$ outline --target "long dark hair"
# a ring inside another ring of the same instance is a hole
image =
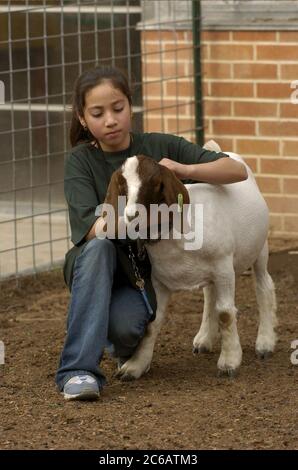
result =
[[[85,97],[87,92],[107,79],[115,88],[120,90],[128,99],[130,106],[132,106],[132,96],[129,84],[125,74],[121,70],[114,67],[106,66],[99,66],[82,73],[77,79],[75,83],[72,101],[72,114],[70,130],[70,141],[72,146],[74,146],[81,142],[91,142],[94,138],[88,129],[84,129],[80,121],[78,116],[84,117]]]

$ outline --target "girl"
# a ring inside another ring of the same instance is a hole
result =
[[[138,291],[129,284],[119,266],[116,245],[112,240],[96,238],[96,224],[102,223],[102,218],[96,215],[96,207],[104,201],[111,174],[128,158],[134,155],[143,154],[153,158],[171,170],[185,183],[197,181],[219,184],[238,182],[248,178],[244,165],[229,158],[225,154],[208,151],[177,136],[155,133],[131,133],[132,105],[131,93],[125,76],[117,69],[109,67],[97,67],[83,73],[76,81],[74,90],[70,134],[72,149],[65,163],[65,195],[68,205],[73,247],[66,255],[64,269],[65,280],[71,292],[67,324],[67,334],[56,378],[57,385],[67,400],[97,399],[106,379],[98,366],[105,348],[109,347],[117,358],[119,367],[131,356],[145,333],[148,322],[153,320],[154,316]],[[150,272],[147,280],[150,300],[154,306],[154,294],[150,285]]]

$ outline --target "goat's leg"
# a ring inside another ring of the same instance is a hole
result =
[[[193,343],[193,353],[211,352],[213,348],[215,342],[219,336],[219,328],[217,318],[215,314],[215,307],[216,295],[214,286],[215,285],[211,284],[203,288],[204,296],[204,308],[203,312],[202,321],[199,331],[195,337]]]
[[[152,359],[155,342],[161,327],[170,294],[170,291],[156,280],[152,279],[153,286],[155,290],[157,299],[157,311],[155,320],[148,325],[146,333],[140,342],[132,357],[124,363],[116,375],[124,381],[137,379],[149,370]]]
[[[277,324],[276,311],[276,301],[274,284],[267,270],[268,256],[268,243],[266,242],[258,258],[253,267],[255,278],[255,288],[259,313],[259,325],[256,343],[256,353],[261,358],[265,358],[271,355],[274,349],[276,341],[276,336],[274,328]]]
[[[218,319],[221,336],[221,353],[217,364],[220,375],[234,376],[241,363],[242,357],[242,351],[237,329],[237,322],[236,318],[237,310],[235,306],[235,276],[232,259],[229,259],[222,263],[217,272],[215,280],[216,299],[215,312]]]

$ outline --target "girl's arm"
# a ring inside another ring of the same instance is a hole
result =
[[[196,164],[182,164],[168,158],[164,158],[158,163],[165,166],[174,172],[177,177],[182,180],[187,179],[214,184],[226,184],[238,182],[246,180],[248,176],[245,165],[228,157],[224,158],[221,158],[215,161],[206,163]]]
[[[248,179],[247,171],[245,167],[242,163],[227,157],[228,158],[222,158],[212,162],[197,164],[182,164],[164,157],[159,163],[172,170],[179,179],[191,179],[195,181],[205,182],[213,184],[225,184],[238,182]],[[105,220],[100,216],[93,225],[86,236],[87,241],[95,238],[97,234],[104,233]]]

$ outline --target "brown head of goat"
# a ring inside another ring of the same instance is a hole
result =
[[[157,207],[163,204],[167,206],[171,206],[178,203],[178,194],[182,195],[183,204],[189,204],[189,196],[187,190],[181,181],[177,178],[173,172],[164,166],[159,164],[152,158],[142,155],[138,155],[127,159],[121,167],[113,173],[107,192],[105,202],[113,206],[116,216],[116,222],[120,216],[124,215],[125,224],[130,224],[139,214],[138,208],[141,204],[146,210],[146,224],[148,229],[151,223],[150,218],[150,209],[153,204]],[[119,206],[119,196],[125,196],[126,201],[123,215]],[[161,212],[158,215],[158,223],[160,224]],[[169,214],[171,225],[173,213]]]

